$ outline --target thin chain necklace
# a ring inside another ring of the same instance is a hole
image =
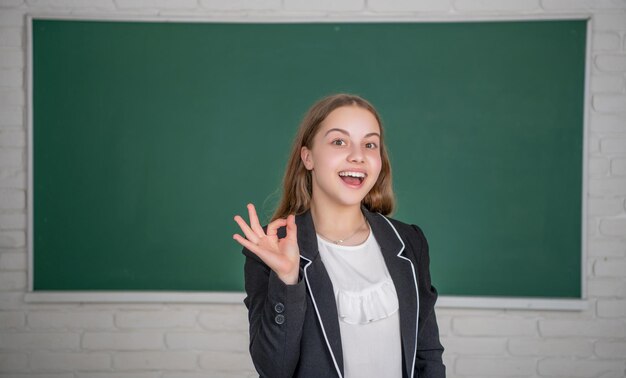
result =
[[[355,230],[350,236],[337,240],[332,240],[326,237],[319,233],[317,234],[321,237],[326,240],[339,245],[350,239],[356,235],[363,226],[364,225],[367,226],[367,222],[364,218],[364,223]]]

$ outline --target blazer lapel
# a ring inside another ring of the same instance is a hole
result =
[[[323,264],[319,255],[316,233],[310,211],[308,211],[296,217],[297,230],[301,261],[304,265],[303,269],[305,281],[314,306],[316,314],[322,330],[328,348],[339,377],[343,377],[343,360],[342,349],[338,316],[334,292],[331,280]]]
[[[362,208],[382,252],[383,257],[395,287],[399,301],[399,314],[403,354],[406,372],[408,377],[413,377],[416,354],[417,328],[419,309],[417,286],[417,279],[413,263],[403,255],[405,251],[405,245],[393,225],[381,214],[369,212],[366,208]]]

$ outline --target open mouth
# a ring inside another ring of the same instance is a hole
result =
[[[347,184],[353,186],[360,186],[364,180],[367,175],[366,174],[362,172],[346,171],[341,171],[343,172],[339,172],[339,175],[342,180]]]

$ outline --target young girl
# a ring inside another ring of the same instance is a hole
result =
[[[384,143],[383,131],[379,116],[373,106],[359,96],[339,94],[320,99],[306,114],[295,140],[284,178],[282,199],[269,225],[261,227],[254,205],[248,204],[249,224],[238,215],[234,218],[246,237],[236,234],[232,237],[244,247],[246,303],[249,312],[251,357],[261,377],[394,377],[446,377],[434,309],[437,293],[430,280],[428,245],[420,228],[386,217],[393,211],[394,201],[391,185],[391,169]]]

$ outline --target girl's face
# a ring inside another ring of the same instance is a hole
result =
[[[367,110],[356,106],[345,106],[333,110],[322,123],[313,140],[312,148],[302,147],[301,152],[301,158],[306,168],[311,171],[312,179],[312,198],[317,204],[347,206],[359,205],[377,181],[382,166],[380,150],[380,127],[374,115]]]

